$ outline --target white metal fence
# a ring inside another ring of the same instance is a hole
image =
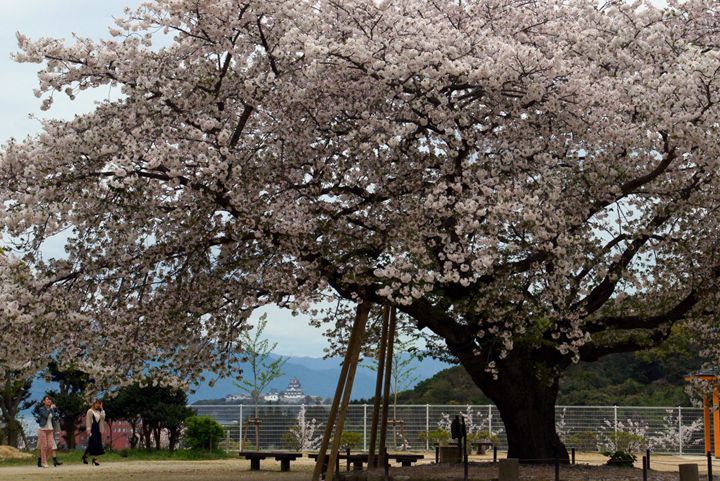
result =
[[[655,452],[677,454],[704,454],[703,438],[702,409],[689,407],[574,406],[557,406],[556,411],[556,425],[558,432],[568,448],[574,447],[581,451],[601,450],[613,433],[626,432],[634,439],[639,439]],[[245,449],[255,449],[255,427],[251,423],[248,433],[248,419],[257,416],[260,420],[259,431],[259,449],[287,449],[287,433],[292,429],[297,431],[298,415],[304,406],[306,423],[314,419],[322,428],[315,434],[321,436],[326,422],[329,409],[328,405],[270,405],[257,406],[241,405],[191,405],[197,414],[214,418],[224,427],[226,433],[225,446],[228,450],[242,450],[243,436],[247,436]],[[496,407],[491,405],[460,406],[456,405],[399,405],[395,408],[390,407],[390,423],[387,436],[389,447],[401,447],[412,450],[430,450],[433,442],[423,433],[438,430],[444,414],[454,418],[456,414],[471,415],[471,430],[488,431],[498,437],[501,451],[507,446],[502,420]],[[344,431],[358,433],[362,440],[358,448],[367,449],[373,405],[356,404],[349,406]]]

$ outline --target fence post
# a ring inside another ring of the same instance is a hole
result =
[[[425,425],[426,429],[426,451],[429,451],[429,404],[426,404],[426,421]]]
[[[488,405],[488,432],[491,436],[493,434],[492,423],[492,405]]]
[[[363,450],[367,452],[367,404],[364,404],[363,407]]]
[[[618,416],[617,405],[615,405],[613,411],[614,409],[614,432],[617,433],[618,431]]]
[[[240,404],[239,407],[239,451],[242,452],[244,447],[243,444],[243,404]]]
[[[642,459],[642,468],[643,472],[642,473],[642,477],[643,481],[648,481],[647,464],[647,460],[645,456],[643,456]]]
[[[708,450],[706,454],[707,460],[708,481],[713,481],[712,459],[710,450],[709,452]]]
[[[683,455],[683,433],[682,412],[682,407],[678,405],[678,422],[679,444],[679,455]]]

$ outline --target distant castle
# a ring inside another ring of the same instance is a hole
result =
[[[298,403],[306,400],[306,396],[303,390],[302,386],[296,377],[291,378],[285,391],[280,391],[273,389],[262,397],[265,402],[279,402]],[[241,401],[250,399],[250,395],[242,394],[240,395],[229,395],[225,397],[225,402],[230,402]]]

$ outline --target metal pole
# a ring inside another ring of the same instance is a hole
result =
[[[618,414],[617,407],[615,404],[614,409],[614,432],[617,433],[618,431]]]
[[[679,455],[683,455],[683,433],[682,412],[682,407],[678,405],[678,422],[679,444]]]
[[[426,421],[425,425],[426,429],[426,451],[429,451],[429,404],[426,404]]]
[[[647,481],[648,480],[647,465],[647,460],[645,456],[643,456],[642,461],[642,468],[643,472],[642,477],[643,475],[643,481]]]
[[[465,423],[463,419],[463,437],[461,441],[462,443],[461,445],[463,449],[464,473],[463,481],[468,481],[468,458],[467,433],[465,429]]]
[[[576,451],[574,447],[572,448],[571,449],[571,464],[576,464]]]
[[[364,404],[363,407],[363,451],[367,451],[367,404]]]
[[[491,436],[493,434],[492,425],[492,405],[488,405],[488,431]]]
[[[650,449],[646,449],[646,455],[647,465],[647,469],[650,470],[651,468],[651,453]]]
[[[244,405],[240,404],[239,409],[239,448],[240,452],[242,452],[244,448],[243,443],[243,406]]]

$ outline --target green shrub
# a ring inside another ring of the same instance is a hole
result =
[[[211,450],[218,449],[220,442],[224,436],[224,431],[221,425],[211,417],[205,416],[191,416],[185,420],[185,429],[183,438],[185,446],[194,449],[209,449]]]
[[[634,453],[642,451],[648,446],[648,442],[643,436],[625,431],[620,431],[616,432],[612,432],[605,434],[608,440],[609,448],[614,452]]]
[[[363,437],[361,433],[353,432],[343,432],[341,436],[341,446],[345,449],[349,449],[353,450],[361,446],[362,444]]]
[[[468,443],[477,442],[491,442],[495,445],[499,445],[499,440],[498,436],[497,436],[486,430],[487,431],[478,431],[474,433],[468,435]]]
[[[569,447],[573,447],[581,451],[598,451],[598,437],[596,433],[591,431],[581,431],[572,434],[568,437],[567,444]]]
[[[451,434],[447,431],[441,429],[424,432],[420,432],[419,437],[420,441],[428,441],[431,443],[438,443],[450,440]]]
[[[616,451],[614,452],[603,452],[603,455],[608,456],[608,460],[606,464],[611,466],[624,467],[632,467],[637,459],[635,455],[631,453],[623,451]]]
[[[130,453],[129,449],[123,449],[119,451],[118,450],[118,455],[123,458],[127,458],[128,457]]]
[[[282,435],[281,440],[284,447],[289,450],[294,451],[299,451],[301,448],[301,443],[296,433],[298,427],[292,427]]]

